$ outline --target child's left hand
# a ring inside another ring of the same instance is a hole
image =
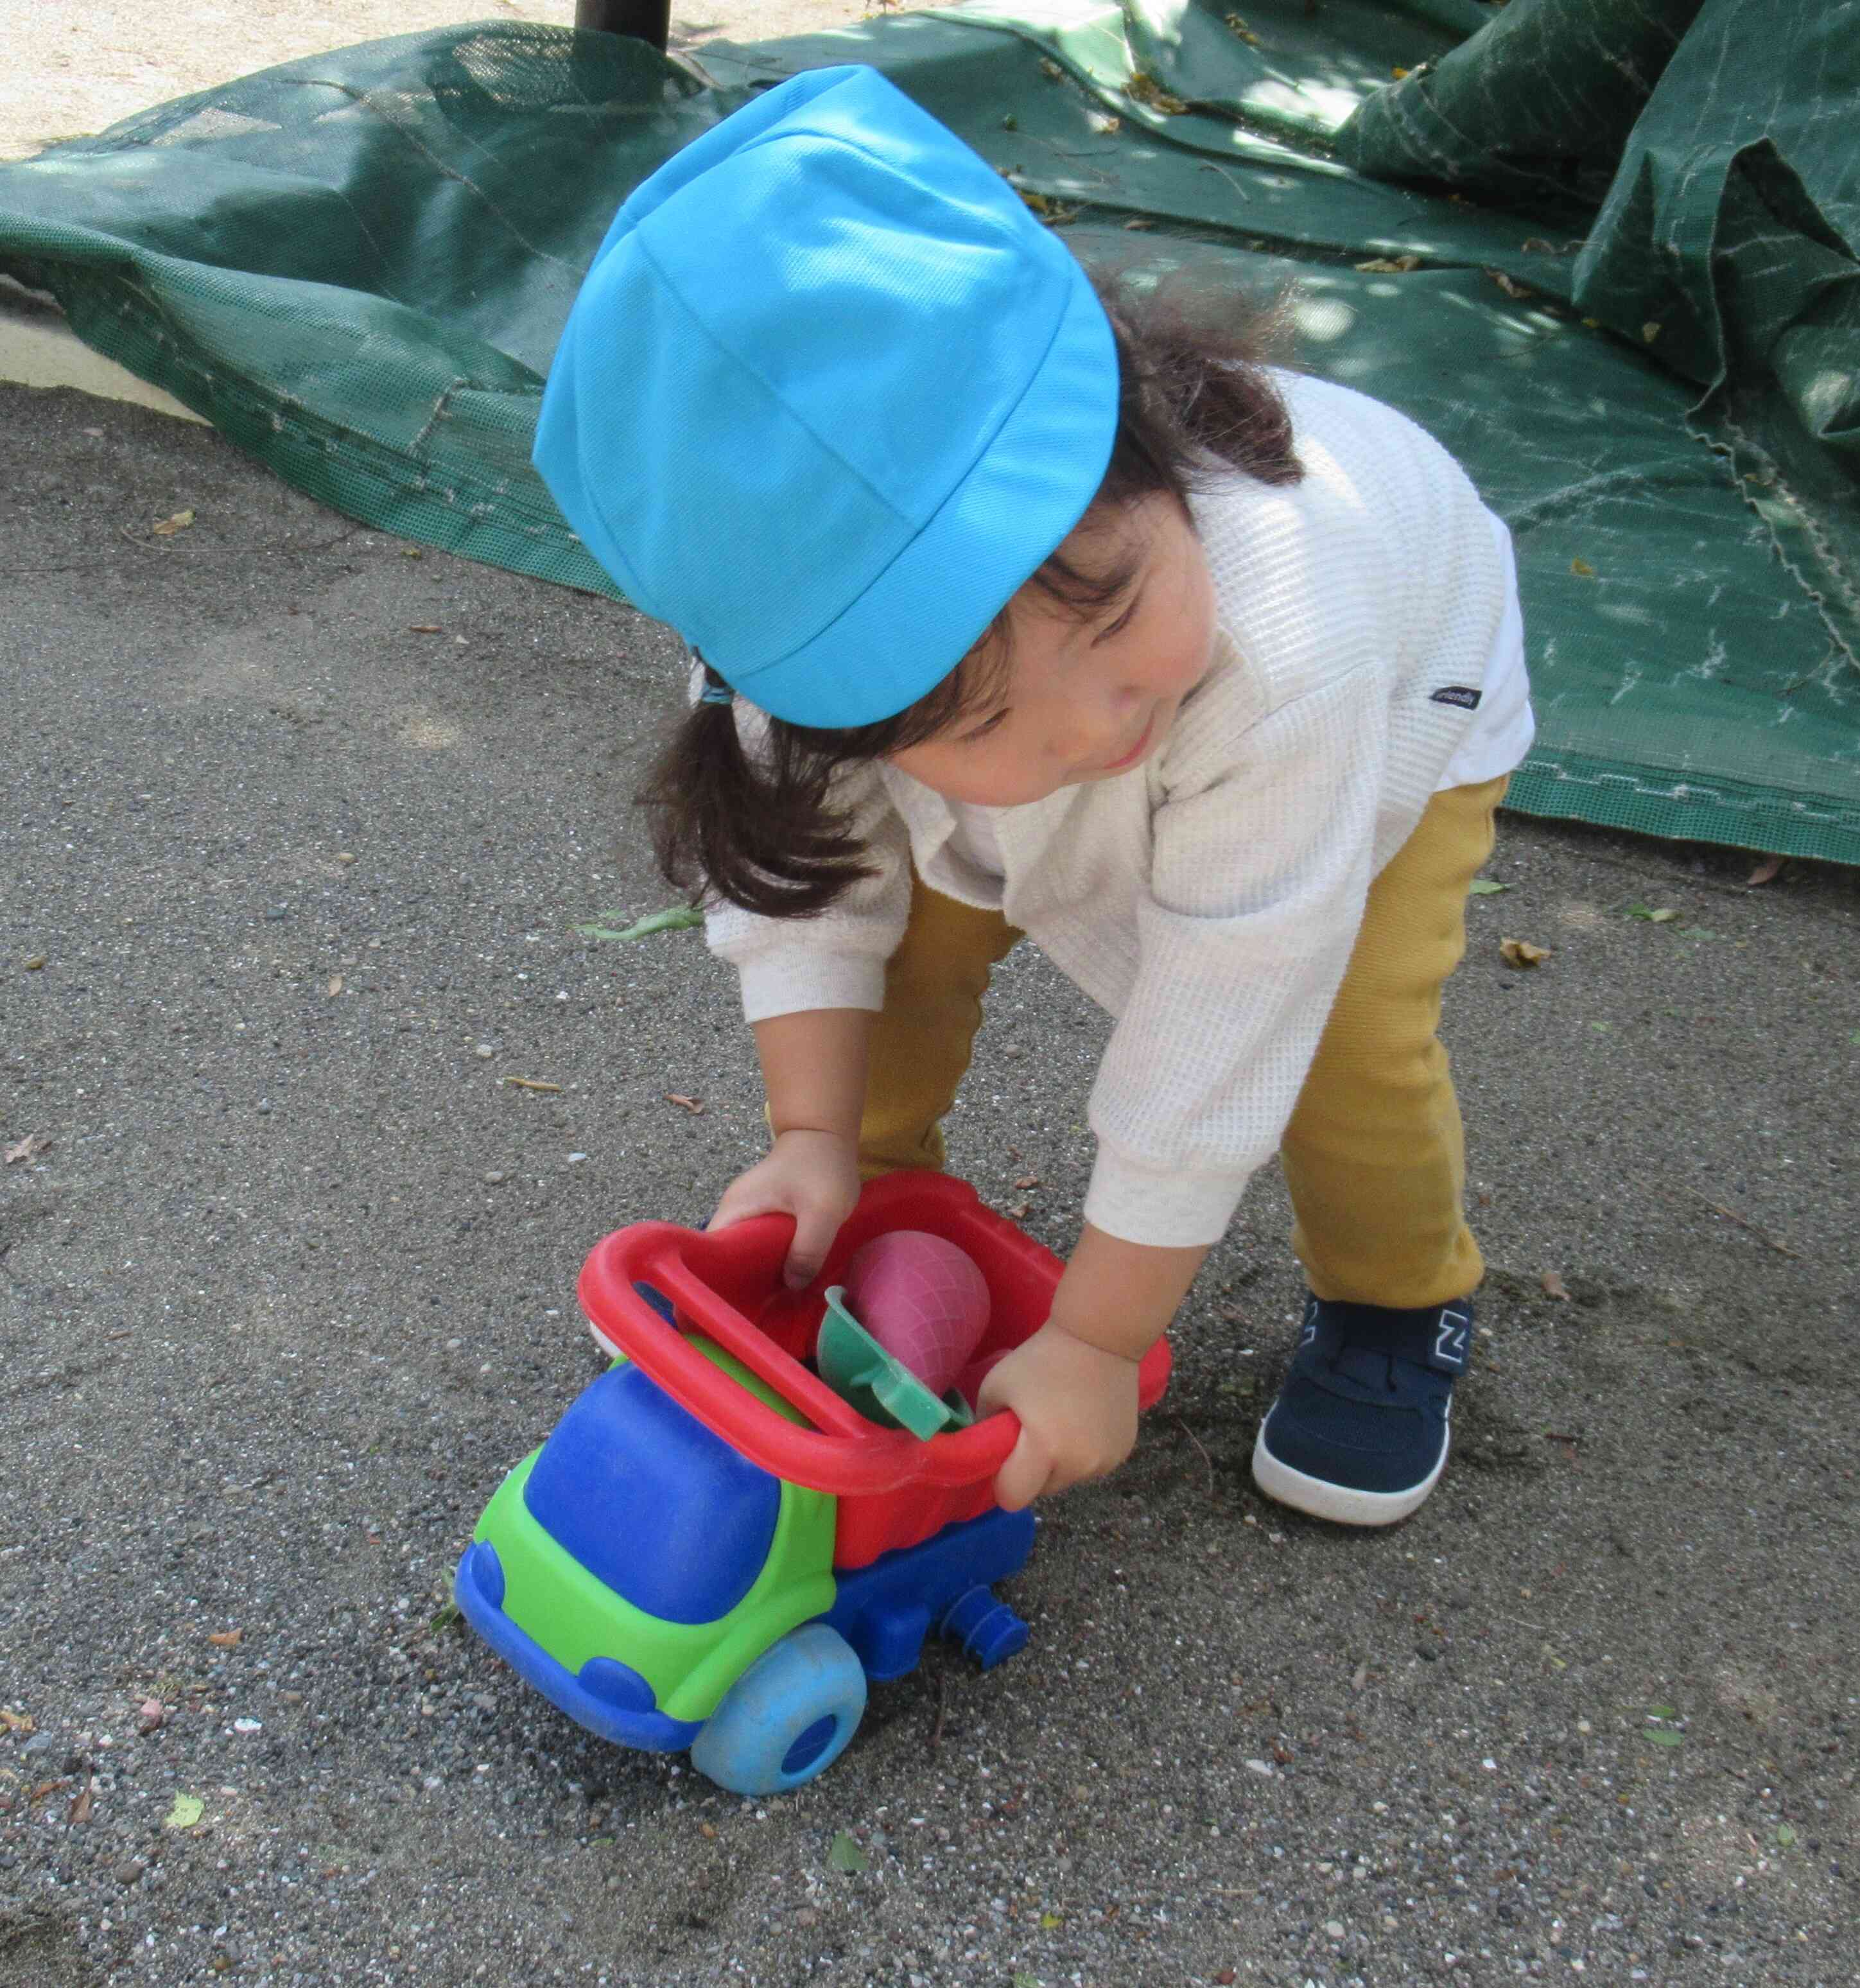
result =
[[[1138,1361],[1099,1348],[1050,1320],[990,1371],[979,1391],[978,1414],[1012,1409],[1023,1424],[1020,1439],[996,1477],[994,1496],[1003,1510],[1020,1510],[1037,1497],[1065,1489],[1076,1483],[1107,1474],[1126,1459],[1138,1435]]]

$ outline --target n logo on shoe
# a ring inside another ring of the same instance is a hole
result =
[[[1465,1365],[1468,1351],[1469,1320],[1466,1315],[1443,1310],[1438,1324],[1435,1351],[1436,1360],[1459,1368]]]

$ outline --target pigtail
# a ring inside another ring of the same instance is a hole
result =
[[[1284,296],[1263,306],[1234,298],[1222,299],[1218,318],[1205,297],[1186,306],[1168,292],[1142,294],[1118,275],[1100,272],[1095,278],[1117,343],[1121,375],[1118,435],[1100,499],[1118,502],[1165,487],[1182,499],[1213,475],[1235,470],[1270,485],[1297,482],[1304,474],[1294,451],[1291,415],[1267,366],[1290,345],[1290,317]]]
[[[799,729],[769,720],[759,751],[745,745],[736,704],[713,698],[694,704],[668,742],[636,799],[647,813],[654,850],[664,875],[694,898],[721,900],[772,918],[807,916],[821,911],[871,870],[860,860],[861,846],[831,800],[834,760],[807,749]],[[706,665],[706,684],[713,691],[728,689],[723,679]]]

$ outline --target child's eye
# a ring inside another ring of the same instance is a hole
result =
[[[1094,647],[1114,637],[1128,627],[1135,617],[1141,602],[1141,597],[1139,593],[1114,621],[1100,631],[1094,638]]]

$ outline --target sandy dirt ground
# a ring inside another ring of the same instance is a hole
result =
[[[760,1142],[759,1093],[732,986],[690,932],[603,945],[570,927],[665,904],[627,800],[679,691],[677,645],[629,610],[404,545],[296,495],[207,429],[76,392],[0,390],[0,1988],[762,1983],[762,1988],[1366,1988],[1450,1980],[1828,1988],[1852,1982],[1860,1851],[1855,1087],[1860,1074],[1860,879],[1806,863],[1753,887],[1750,857],[1507,817],[1447,1023],[1470,1132],[1471,1195],[1491,1266],[1445,1483],[1406,1526],[1361,1536],[1300,1520],[1258,1497],[1246,1460],[1291,1347],[1299,1289],[1277,1178],[1259,1182],[1177,1322],[1175,1379],[1122,1472],[1052,1503],[1012,1599],[1034,1630],[1026,1652],[984,1675],[943,1646],[874,1697],[854,1746],[821,1781],[780,1800],[739,1801],[671,1760],[606,1746],[552,1711],[449,1615],[451,1573],[485,1499],[599,1369],[574,1309],[580,1262],[607,1229],[648,1217],[695,1222]],[[180,8],[163,17],[0,0],[0,36],[33,80],[0,136],[15,150],[301,49],[449,18],[436,5]],[[1104,1019],[1024,949],[1004,966],[952,1132],[954,1166],[1056,1249],[1075,1233],[1091,1153],[1082,1120]],[[1534,971],[1506,964],[1503,938],[1549,948]]]
[[[0,160],[25,157],[53,140],[90,134],[156,103],[315,52],[482,18],[572,25],[574,0],[489,0],[464,6],[446,0],[310,0],[301,6],[279,0],[184,0],[174,5],[136,5],[134,0],[0,0],[0,56],[8,80],[0,93]],[[719,5],[674,7],[671,46],[690,48],[719,33],[741,42],[774,39],[859,19],[866,10],[863,0],[719,0]]]

